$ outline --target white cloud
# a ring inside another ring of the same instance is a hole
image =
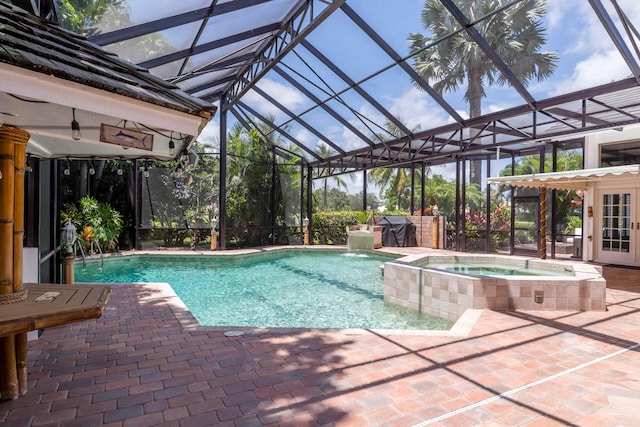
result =
[[[415,88],[411,88],[399,97],[390,99],[387,107],[390,113],[406,124],[409,129],[417,128],[416,132],[439,126],[451,122],[451,118],[430,98],[428,94]],[[343,125],[339,134],[332,132],[327,133],[343,150],[348,151],[365,148],[365,142]],[[381,126],[386,122],[386,118],[369,104],[364,104],[359,110],[360,114]],[[369,123],[371,129],[367,129],[360,121],[355,119],[350,122],[365,135],[369,136],[372,132],[381,133],[386,133],[376,126]],[[464,116],[467,113],[460,113]]]
[[[603,84],[622,79],[629,76],[631,72],[615,47],[611,38],[588,2],[579,0],[548,1],[548,13],[547,18],[550,34],[555,34],[557,42],[564,46],[559,53],[560,59],[567,65],[571,64],[569,71],[571,75],[564,74],[564,80],[554,83],[549,93],[553,96]],[[637,22],[640,18],[640,3],[636,0],[622,0],[618,2],[631,22]],[[626,35],[617,12],[609,2],[604,5],[614,24],[622,36],[626,40]]]
[[[434,102],[427,93],[416,88],[412,88],[408,91],[403,93],[401,97],[392,99],[392,103],[389,109],[391,113],[402,120],[411,130],[419,125],[423,130],[446,124],[450,118],[439,105]]]
[[[312,142],[314,137],[311,132],[304,128],[302,128],[297,132],[293,135],[295,139],[301,143],[306,146],[309,146]]]
[[[306,98],[295,89],[267,78],[262,78],[257,86],[288,109],[294,112],[307,102]],[[243,102],[256,110],[263,115],[271,114],[277,117],[288,117],[269,101],[251,89],[243,98]]]
[[[609,37],[588,2],[580,0],[565,0],[548,2],[547,20],[550,32],[559,35],[565,41],[571,40],[563,50],[562,55],[590,52],[600,49],[606,49],[611,45]]]
[[[505,110],[508,107],[504,105],[492,104],[494,103],[490,104],[486,107],[483,108],[483,110],[488,110],[488,113],[493,113]],[[485,113],[487,112],[485,111],[484,111]]]
[[[348,152],[354,150],[365,147],[366,143],[346,127],[343,126],[342,131],[342,136],[337,145],[341,147],[344,151]]]
[[[546,17],[548,24],[548,29],[553,29],[558,27],[562,25],[565,14],[571,10],[576,5],[572,5],[570,1],[554,1],[547,3],[547,13]]]
[[[456,110],[458,109],[454,110],[458,113],[463,120],[465,120],[469,119],[469,112],[465,110]],[[455,121],[451,116],[447,122],[447,123],[451,123],[455,122]]]
[[[555,88],[551,91],[551,95],[556,95],[573,92],[578,90],[603,84],[622,79],[630,75],[630,71],[626,64],[615,49],[607,52],[598,52],[593,54],[586,59],[577,63],[570,78],[557,83]]]
[[[205,127],[200,134],[197,139],[199,142],[205,145],[218,147],[219,145],[220,129],[218,119],[217,121],[217,114]]]

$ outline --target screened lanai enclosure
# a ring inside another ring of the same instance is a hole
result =
[[[578,237],[583,216],[581,194],[567,190],[548,190],[543,200],[539,189],[489,184],[490,177],[583,169],[585,147],[591,135],[632,129],[640,123],[639,5],[633,0],[550,1],[414,0],[395,2],[380,0],[189,0],[180,2],[143,0],[77,1],[3,1],[3,43],[14,30],[11,17],[21,7],[45,20],[42,25],[58,25],[84,37],[92,45],[112,53],[189,94],[218,108],[214,119],[192,140],[178,133],[165,133],[161,148],[148,151],[126,147],[110,154],[48,144],[44,125],[21,123],[33,136],[28,151],[35,175],[51,168],[60,185],[51,187],[61,207],[89,196],[113,206],[122,214],[123,231],[118,240],[119,247],[210,245],[213,235],[217,249],[302,243],[306,218],[310,221],[311,243],[344,244],[344,224],[351,219],[329,212],[371,210],[375,217],[389,214],[419,216],[438,214],[445,222],[444,248],[465,251],[581,256],[567,240]],[[122,116],[122,122],[108,124],[145,132]],[[9,124],[16,118],[2,106],[2,119]],[[73,111],[80,124],[85,113],[79,108]]]

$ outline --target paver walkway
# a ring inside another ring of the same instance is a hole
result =
[[[0,403],[0,424],[11,426],[195,426],[326,425],[347,426],[506,425],[544,426],[567,425],[604,426],[640,426],[640,270],[606,267],[608,311],[604,312],[483,312],[469,335],[461,337],[400,334],[385,336],[369,331],[352,334],[341,331],[315,330],[246,330],[242,337],[226,337],[222,328],[184,328],[156,285],[115,286],[104,316],[98,320],[49,329],[29,345],[29,392],[18,400]]]

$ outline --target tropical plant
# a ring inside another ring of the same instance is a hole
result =
[[[573,203],[578,197],[573,191],[557,190],[555,193],[555,211],[554,209],[556,223],[560,225],[560,231],[569,226],[569,222],[573,222],[573,228],[576,227],[575,223],[576,219],[572,219],[572,217],[578,218],[581,224],[582,207]],[[511,166],[505,167],[501,172],[501,176],[523,175],[541,172],[541,155],[537,154],[522,156],[517,158],[512,170]],[[581,150],[571,149],[557,151],[556,158],[556,171],[566,171],[582,169],[583,165],[583,154]],[[546,172],[551,172],[553,163],[552,158],[552,153],[546,152],[543,158],[544,164],[542,169]],[[551,203],[548,203],[548,215],[550,216]],[[497,192],[503,192],[503,188],[498,187]],[[533,191],[528,188],[523,191]]]
[[[227,171],[227,224],[235,228],[230,235],[233,244],[240,246],[251,246],[264,245],[276,242],[286,236],[272,234],[275,225],[282,226],[297,214],[299,219],[300,194],[299,189],[301,176],[298,156],[295,149],[285,149],[282,139],[267,123],[258,122],[253,128],[247,129],[238,123],[228,132],[227,156],[229,160]],[[275,122],[275,117],[267,117],[267,122]]]
[[[113,7],[117,9],[121,8],[126,3],[122,0],[58,0],[60,11],[61,20],[64,27],[77,33],[84,31],[90,26],[96,23],[105,13],[109,8]],[[86,31],[84,35],[89,35]]]
[[[488,219],[486,210],[478,210],[470,208],[465,211],[465,236],[471,240],[467,240],[467,249],[473,251],[479,249],[478,246],[483,246],[486,235],[487,219],[489,223],[490,250],[494,251],[505,246],[508,242],[510,226],[510,210],[509,206],[500,204],[493,206]]]
[[[357,215],[358,224],[368,224],[370,221],[372,217],[372,213],[368,211],[359,211],[358,210]]]
[[[380,196],[386,195],[387,200],[393,205],[388,207],[395,209],[408,208],[404,203],[408,198],[408,194],[407,187],[411,180],[411,171],[414,170],[416,179],[420,179],[420,171],[407,166],[394,168],[390,167],[375,168],[371,170],[368,176],[369,181],[380,187]],[[382,141],[388,140],[390,136],[398,138],[404,136],[404,132],[395,124],[387,120],[384,126],[387,134],[377,134],[373,136]],[[410,130],[414,132],[420,129],[419,125]],[[402,118],[398,119],[403,122]]]
[[[325,168],[320,171],[320,175],[323,180],[323,195],[322,204],[323,210],[327,210],[327,201],[328,185],[329,175],[328,177],[329,169]],[[317,144],[315,151],[321,158],[325,159],[329,157],[333,154],[331,149],[328,145],[323,142]],[[338,190],[342,188],[347,188],[346,182],[339,176],[333,176],[331,177],[334,181]]]
[[[500,72],[493,61],[467,31],[460,31],[461,26],[440,0],[426,0],[421,17],[424,28],[430,32],[427,36],[416,33],[409,34],[410,52],[414,58],[414,68],[424,79],[433,84],[433,88],[439,93],[451,92],[466,84],[464,98],[469,104],[471,118],[482,115],[481,100],[486,96],[485,87],[492,84],[504,85],[508,83],[507,77]],[[554,72],[558,58],[555,53],[541,50],[546,41],[546,34],[541,22],[546,10],[546,0],[525,0],[509,5],[507,0],[454,0],[455,5],[473,23],[473,28],[483,37],[525,87],[531,79],[543,80]],[[481,183],[481,174],[477,162],[473,161],[471,167],[471,183]]]
[[[349,210],[349,194],[335,187],[333,188],[328,188],[325,193],[324,188],[319,188],[312,193],[314,203],[313,204],[317,211],[330,212]],[[362,207],[362,202],[360,201],[358,206]]]
[[[575,233],[576,229],[581,228],[582,226],[582,217],[573,215],[572,216],[568,216],[566,219],[566,225],[563,231],[566,234],[571,234]]]
[[[441,215],[453,218],[455,213],[456,193],[456,185],[455,181],[447,180],[440,174],[434,174],[425,181],[424,189],[425,197],[425,205],[430,206],[437,205]]]
[[[122,217],[119,212],[114,209],[108,204],[99,202],[90,196],[86,196],[80,200],[79,207],[73,204],[67,205],[61,215],[62,223],[66,223],[68,219],[77,228],[81,230],[78,236],[80,241],[85,249],[89,251],[93,249],[93,241],[98,242],[100,246],[103,250],[113,251],[117,249],[118,241],[118,237],[122,229]]]

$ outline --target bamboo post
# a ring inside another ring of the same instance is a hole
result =
[[[547,258],[546,249],[547,245],[546,238],[546,197],[547,193],[546,188],[541,188],[540,193],[540,227],[539,231],[540,241],[540,258],[544,260]]]
[[[22,237],[24,221],[24,170],[26,166],[24,155],[29,135],[26,131],[6,126],[0,126],[0,171],[2,175],[0,182],[0,296],[18,295],[23,290],[22,281]],[[26,344],[24,338],[11,335],[0,339],[0,395],[1,400],[17,399],[21,393],[26,393],[26,371],[24,371],[24,386],[21,390],[18,378],[18,363],[24,363],[26,369]],[[18,172],[16,180],[16,151],[18,155],[18,162],[22,162],[22,173]],[[16,214],[21,216],[16,225],[15,220]],[[14,231],[20,235],[19,240]]]
[[[13,249],[14,254],[13,265],[13,279],[14,283],[13,288],[14,292],[23,290],[23,250],[24,228],[25,179],[26,165],[26,148],[29,137],[29,135],[26,131],[21,135],[14,135],[14,166],[15,170],[14,189],[14,215],[13,234],[14,238]],[[16,356],[18,387],[20,395],[25,394],[27,390],[27,333],[16,335]]]
[[[5,131],[5,125],[0,130],[0,171],[2,175],[0,182],[0,248],[2,252],[0,259],[0,294],[5,295],[13,292],[13,237],[14,203],[14,178],[15,174],[14,163],[14,146],[13,139]],[[16,399],[19,395],[15,346],[15,336],[7,336],[0,339],[0,351],[3,356],[0,367],[0,396],[2,400]]]

